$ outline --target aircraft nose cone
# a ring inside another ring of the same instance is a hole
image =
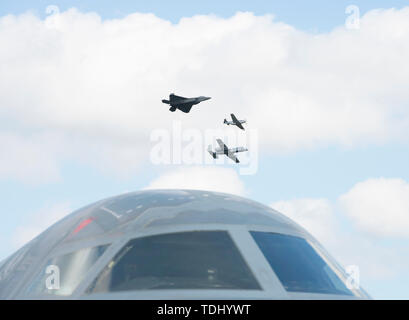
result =
[[[211,99],[211,97],[204,97],[203,99],[204,101],[207,100]]]

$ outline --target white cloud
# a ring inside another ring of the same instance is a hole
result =
[[[359,266],[362,279],[366,282],[373,281],[387,281],[393,278],[402,278],[406,276],[409,268],[409,258],[408,254],[409,241],[404,241],[399,245],[385,242],[381,239],[374,239],[369,237],[363,233],[349,232],[341,229],[339,224],[336,229],[333,230],[336,241],[332,241],[327,243],[323,243],[329,251],[339,261],[345,266],[350,265],[355,265]]]
[[[381,178],[377,179],[371,179],[358,183],[349,191],[340,197],[340,203],[345,213],[358,228],[363,231],[376,236],[395,237],[404,237],[409,238],[409,183],[401,179],[390,179]]]
[[[15,250],[19,248],[34,238],[46,229],[64,217],[72,211],[68,203],[60,203],[44,208],[39,211],[32,214],[26,217],[24,225],[17,227],[11,240],[11,244]]]
[[[245,192],[244,185],[236,171],[234,169],[210,166],[206,167],[186,167],[177,169],[166,173],[150,183],[145,189],[187,189],[204,190],[229,193],[239,195],[243,195]]]
[[[58,137],[60,144],[66,146],[64,158],[87,163],[105,170],[134,172],[149,157],[149,131],[158,128],[170,128],[172,119],[183,120],[185,126],[197,128],[219,128],[223,118],[233,111],[259,130],[261,143],[271,152],[312,148],[330,144],[353,146],[364,143],[381,143],[396,139],[406,139],[409,135],[409,92],[406,85],[409,74],[407,59],[409,55],[409,7],[399,10],[374,10],[361,17],[361,30],[347,30],[342,27],[325,34],[308,34],[282,23],[277,23],[271,15],[255,16],[250,13],[238,13],[227,20],[210,15],[181,19],[178,24],[172,24],[153,15],[136,13],[120,19],[102,21],[96,13],[85,14],[73,9],[42,20],[30,14],[0,17],[0,46],[8,49],[0,51],[0,111],[2,128],[6,123],[17,135],[41,132]],[[214,98],[195,107],[189,115],[168,112],[160,100],[172,91],[188,96],[205,94]],[[56,167],[61,161],[59,152],[52,152],[42,167]],[[26,149],[35,156],[42,144],[39,140],[34,148]],[[8,172],[9,176],[18,175],[12,167]]]
[[[391,279],[398,279],[406,277],[409,266],[409,258],[408,253],[409,243],[407,237],[408,223],[407,225],[408,211],[407,202],[409,198],[408,183],[400,179],[388,179],[378,178],[358,183],[336,201],[332,202],[326,199],[297,199],[276,202],[270,206],[283,213],[306,229],[343,265],[357,265],[360,270],[362,285],[371,293],[371,287],[377,288],[384,283],[386,287]],[[360,227],[359,232],[353,229],[354,224]],[[400,239],[395,237],[404,236]]]
[[[53,182],[58,180],[60,177],[57,160],[58,159],[56,149],[58,149],[55,139],[47,135],[33,135],[28,137],[23,135],[18,135],[10,133],[5,133],[0,131],[0,179],[15,179],[26,182],[35,183]]]
[[[335,225],[335,219],[331,203],[325,199],[303,198],[305,199],[296,199],[289,201],[279,201],[272,204],[271,207],[284,214],[299,224],[320,241],[330,242],[333,237],[333,232]]]

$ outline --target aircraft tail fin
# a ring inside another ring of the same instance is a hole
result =
[[[169,109],[171,112],[172,112],[176,111],[177,107],[173,106]]]
[[[217,159],[217,155],[215,151],[214,153],[212,150],[212,146],[210,144],[208,147],[208,151],[211,156],[215,159]]]
[[[223,123],[226,124],[228,123],[226,119],[225,118]]]

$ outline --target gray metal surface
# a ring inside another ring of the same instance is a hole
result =
[[[45,231],[9,258],[4,261],[0,269],[0,299],[158,299],[334,299],[349,299],[370,298],[363,290],[355,290],[352,297],[347,296],[305,293],[291,293],[286,291],[248,231],[264,231],[296,236],[305,239],[324,256],[325,260],[335,269],[337,274],[342,280],[346,280],[346,274],[338,264],[307,231],[282,214],[265,205],[240,197],[222,193],[188,190],[150,190],[125,194],[100,201],[72,213]],[[185,231],[197,231],[199,230],[224,230],[228,232],[263,289],[258,291],[238,290],[146,290],[126,292],[85,295],[85,291],[96,277],[122,247],[132,239],[153,235]],[[28,288],[38,274],[45,268],[47,261],[51,258],[86,248],[109,244],[111,245],[88,271],[72,295],[68,296],[43,295],[34,297],[28,293]]]

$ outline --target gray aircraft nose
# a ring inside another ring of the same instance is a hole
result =
[[[203,97],[202,100],[205,101],[211,99],[211,97]]]

